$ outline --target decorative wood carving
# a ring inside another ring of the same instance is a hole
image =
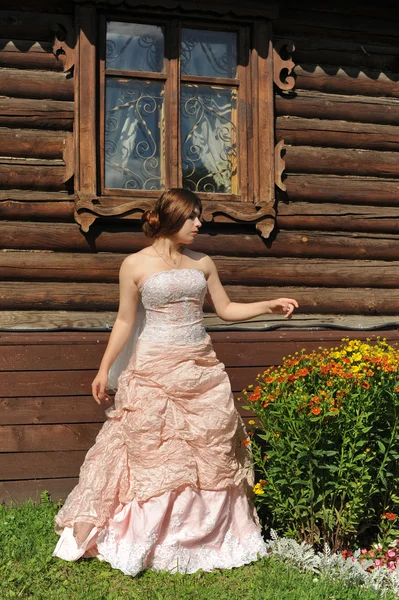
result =
[[[274,45],[273,52],[273,61],[274,83],[281,89],[285,91],[293,89],[295,82],[295,77],[291,73],[295,66],[295,64],[292,59],[291,55],[295,49],[293,42],[289,40],[280,40]],[[289,55],[287,59],[282,58],[283,49],[285,49],[284,53]]]
[[[153,208],[155,200],[151,199],[138,199],[120,203],[120,198],[111,199],[107,197],[96,197],[92,194],[77,191],[75,205],[75,217],[83,231],[87,231],[97,217],[129,216],[137,219],[145,211]],[[275,225],[275,210],[270,202],[260,202],[255,205],[250,203],[236,202],[231,203],[205,200],[202,204],[203,208],[202,217],[206,223],[219,220],[234,222],[256,222],[256,227],[263,237],[267,238]]]
[[[286,191],[286,186],[282,180],[282,175],[285,169],[285,161],[282,155],[282,152],[285,151],[284,138],[276,144],[275,149],[274,163],[275,179],[275,183],[277,187],[283,191]]]
[[[63,66],[64,72],[68,71],[73,68],[75,61],[75,49],[76,39],[72,21],[68,16],[60,15],[55,23],[54,21],[50,26],[51,30],[54,32],[55,36],[53,43],[53,52],[58,58],[60,55],[64,55]]]

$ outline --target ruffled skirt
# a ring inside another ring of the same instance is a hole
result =
[[[235,408],[229,380],[222,363],[216,358],[209,336],[204,343],[192,345],[163,345],[138,339],[135,353],[127,368],[120,376],[114,406],[106,410],[107,419],[81,465],[79,481],[54,519],[55,530],[60,536],[53,555],[68,561],[96,556],[127,574],[134,575],[146,568],[191,573],[199,569],[231,568],[248,563],[267,553],[252,500],[253,472],[250,452],[242,442],[247,437],[242,420]]]

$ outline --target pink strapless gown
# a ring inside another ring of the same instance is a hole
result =
[[[229,380],[222,363],[217,359],[209,336],[204,329],[202,307],[207,288],[204,274],[195,268],[158,272],[146,279],[141,288],[142,301],[145,308],[145,325],[127,369],[120,376],[114,406],[106,410],[107,418],[81,467],[79,480],[55,518],[55,530],[60,536],[53,555],[72,562],[82,557],[96,557],[132,576],[147,568],[192,573],[199,569],[232,568],[251,562],[267,553],[252,500],[253,470],[250,452],[242,443],[246,436],[244,425],[235,407]]]

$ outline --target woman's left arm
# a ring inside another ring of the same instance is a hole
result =
[[[208,256],[203,259],[204,269],[207,275],[208,290],[217,315],[222,319],[226,321],[243,321],[265,314],[283,314],[286,319],[290,318],[295,308],[299,307],[297,300],[290,298],[279,298],[275,300],[266,300],[257,302],[245,303],[231,302],[220,281],[216,266],[212,259]]]

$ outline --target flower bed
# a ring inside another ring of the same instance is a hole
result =
[[[312,544],[328,544],[333,552],[376,542],[384,547],[399,536],[397,526],[399,507],[399,350],[378,337],[375,343],[344,339],[341,346],[329,350],[320,348],[318,352],[307,353],[303,351],[285,359],[282,367],[271,367],[258,376],[256,386],[250,386],[243,392],[247,408],[252,409],[258,419],[253,424],[244,443],[251,445],[259,479],[254,488],[259,512],[264,525],[272,527],[279,533]]]

